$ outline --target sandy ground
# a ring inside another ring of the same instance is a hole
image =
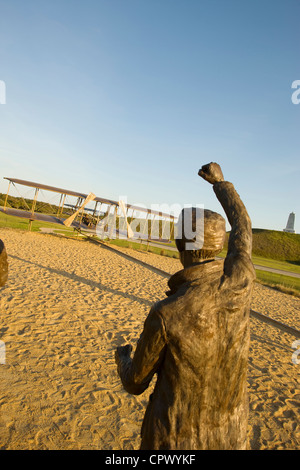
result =
[[[1,291],[0,308],[0,340],[4,342],[6,350],[5,363],[0,365],[0,449],[139,449],[140,429],[146,405],[153,386],[141,396],[131,396],[123,390],[116,372],[114,353],[116,346],[129,342],[135,344],[142,330],[144,320],[152,303],[163,297],[167,287],[167,280],[144,267],[104,248],[86,241],[68,240],[50,235],[1,229],[0,237],[5,242],[9,256],[9,281]],[[299,421],[300,387],[300,365],[291,362],[295,337],[251,318],[251,347],[249,361],[249,392],[250,400],[249,443],[250,449],[298,449],[300,445]],[[256,284],[251,308],[300,329],[299,299]],[[181,268],[178,260],[130,250],[118,249],[172,274]]]

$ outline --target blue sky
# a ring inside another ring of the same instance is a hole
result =
[[[0,191],[6,192],[7,185],[2,176],[26,179],[114,199],[126,195],[130,203],[200,205],[224,214],[209,185],[197,176],[198,169],[205,163],[216,161],[221,165],[225,178],[234,183],[248,210],[254,227],[282,230],[291,211],[296,213],[296,232],[300,233],[299,180],[300,106],[292,103],[292,82],[300,79],[299,45],[300,41],[299,15],[300,4],[299,0],[69,0],[8,0],[0,2],[0,79],[6,83],[6,104],[0,104]]]

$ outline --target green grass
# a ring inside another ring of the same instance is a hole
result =
[[[252,261],[254,265],[276,269],[286,271],[286,275],[279,274],[261,270],[262,269],[256,269],[256,278],[257,282],[270,287],[275,288],[280,291],[297,296],[300,296],[300,278],[296,278],[288,275],[289,272],[296,273],[300,274],[300,266],[296,264],[290,262],[274,260],[252,255]],[[220,254],[221,257],[225,258],[227,253],[224,249]]]
[[[256,229],[253,229],[253,254],[260,257],[282,261],[288,261],[300,265],[300,234],[296,234],[280,231]]]
[[[300,274],[300,265],[287,261],[282,261],[269,259],[253,255],[252,254],[252,258],[253,264],[272,268]]]
[[[127,240],[115,239],[113,240],[109,240],[109,243],[115,245],[122,247],[130,248],[143,251],[148,251],[148,252],[156,254],[170,257],[179,259],[179,257],[178,252],[173,251],[166,248],[157,247],[149,245],[148,248],[146,244],[142,244],[139,242],[135,242]]]
[[[254,265],[276,269],[281,270],[288,272],[296,273],[300,274],[300,265],[292,263],[292,262],[285,261],[281,261],[265,258],[258,256],[252,254],[252,261]],[[226,257],[226,250],[224,250],[218,255],[224,258]]]
[[[258,282],[264,285],[270,286],[285,293],[291,294],[300,297],[300,278],[296,278],[275,273],[271,273],[266,271],[256,270],[256,277]]]
[[[300,234],[295,234],[281,231],[258,229],[253,229],[252,256],[262,259],[268,259],[288,262],[300,266]],[[228,234],[227,235],[227,241],[228,239]]]
[[[29,230],[29,223],[28,219],[13,216],[5,214],[2,212],[0,212],[0,227],[6,227],[16,229],[25,230]],[[66,232],[72,234],[74,229],[67,229],[69,228],[64,229],[63,226],[60,229],[58,224],[40,221],[33,221],[31,227],[31,231],[35,232],[39,232],[41,227],[52,228],[57,232],[61,231]]]

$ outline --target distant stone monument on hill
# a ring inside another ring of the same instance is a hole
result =
[[[295,221],[295,213],[291,212],[293,213],[290,213],[288,219],[286,227],[286,228],[282,230],[285,232],[295,233],[294,227]]]

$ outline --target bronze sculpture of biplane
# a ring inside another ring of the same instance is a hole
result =
[[[47,185],[30,181],[7,177],[4,177],[9,183],[7,193],[5,197],[4,205],[0,207],[0,211],[8,215],[28,219],[30,224],[34,221],[39,221],[67,226],[79,231],[96,235],[96,228],[100,221],[109,214],[116,216],[118,211],[126,222],[122,238],[131,238],[150,239],[156,241],[169,243],[171,236],[174,232],[175,216],[143,207],[130,204],[124,204],[123,201],[118,201],[100,197],[96,197],[92,192],[88,194]],[[20,185],[36,189],[32,201],[31,208],[26,203],[27,210],[9,207],[8,201],[8,197],[11,185],[15,186]],[[36,210],[37,206],[39,191],[48,191],[56,193],[60,195],[59,205],[56,208],[56,214],[47,214]],[[163,225],[167,220],[171,226],[171,230],[167,231],[161,230],[160,236],[154,236],[152,239],[147,227],[151,217],[156,217],[164,221]],[[133,219],[133,213],[144,213],[143,223],[143,227],[140,227],[140,232],[133,232],[128,221]],[[66,200],[68,196],[77,198],[75,204],[68,204]],[[86,207],[93,202],[94,207]],[[129,215],[129,210],[133,211],[130,218]],[[115,234],[121,230],[114,230]]]

